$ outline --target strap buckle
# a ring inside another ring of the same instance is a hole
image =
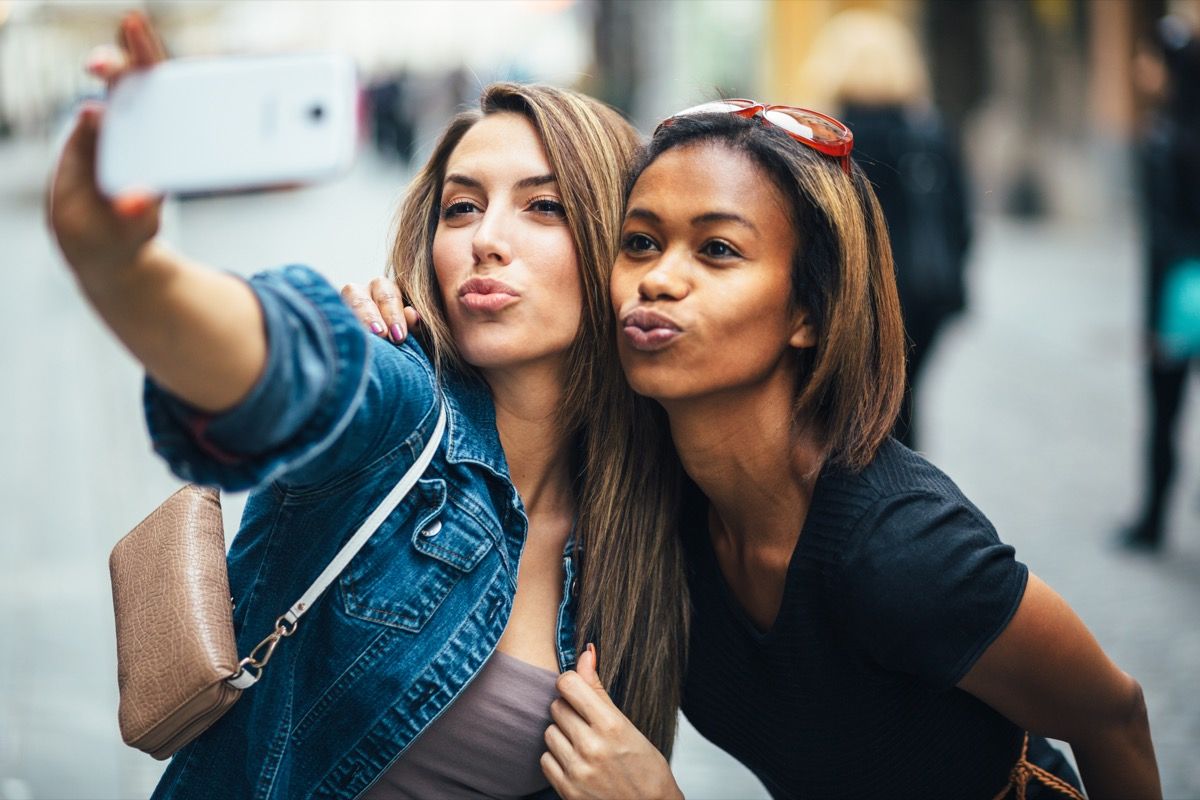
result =
[[[274,630],[251,650],[248,656],[242,659],[238,665],[238,670],[229,680],[236,679],[248,669],[257,670],[251,673],[256,681],[260,678],[263,669],[271,658],[280,640],[293,635],[298,627],[298,620],[289,621],[285,615],[276,618]],[[257,655],[265,649],[262,656]]]

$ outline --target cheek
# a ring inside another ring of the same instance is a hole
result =
[[[563,318],[563,325],[578,324],[583,298],[583,283],[577,255],[569,232],[562,228],[543,238],[537,247],[537,257],[529,262],[530,281],[540,287],[541,303],[557,310],[554,318]]]
[[[447,285],[447,279],[451,277],[451,273],[460,259],[457,252],[460,248],[455,234],[458,233],[454,229],[439,227],[435,233],[431,249],[432,259],[435,273],[441,286]]]
[[[631,271],[624,267],[619,257],[613,268],[609,282],[609,286],[611,303],[614,313],[619,313],[622,307],[627,301],[631,300],[636,289],[636,282],[631,276]]]

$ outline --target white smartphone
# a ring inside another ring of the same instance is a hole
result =
[[[97,181],[102,192],[111,197],[132,190],[169,194],[211,193],[310,183],[335,177],[351,167],[358,139],[357,82],[353,63],[345,56],[319,54],[175,59],[120,79],[109,96],[98,144]]]

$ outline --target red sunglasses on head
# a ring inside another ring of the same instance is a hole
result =
[[[782,105],[769,105],[746,99],[729,99],[709,102],[688,108],[663,121],[656,130],[669,126],[680,117],[712,113],[728,113],[747,118],[757,117],[782,130],[795,140],[823,154],[838,159],[845,174],[850,175],[850,156],[853,146],[853,134],[847,126],[836,119],[812,110]]]

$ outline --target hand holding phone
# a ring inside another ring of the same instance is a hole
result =
[[[82,279],[128,265],[154,236],[159,226],[161,205],[158,196],[145,192],[129,192],[110,199],[101,194],[95,181],[97,141],[104,109],[98,104],[87,104],[81,111],[60,155],[50,182],[47,199],[47,215],[50,226],[67,261]],[[124,16],[118,31],[120,51],[94,55],[88,66],[90,72],[112,84],[130,71],[151,67],[165,59],[165,51],[159,38],[141,15],[135,12]]]

